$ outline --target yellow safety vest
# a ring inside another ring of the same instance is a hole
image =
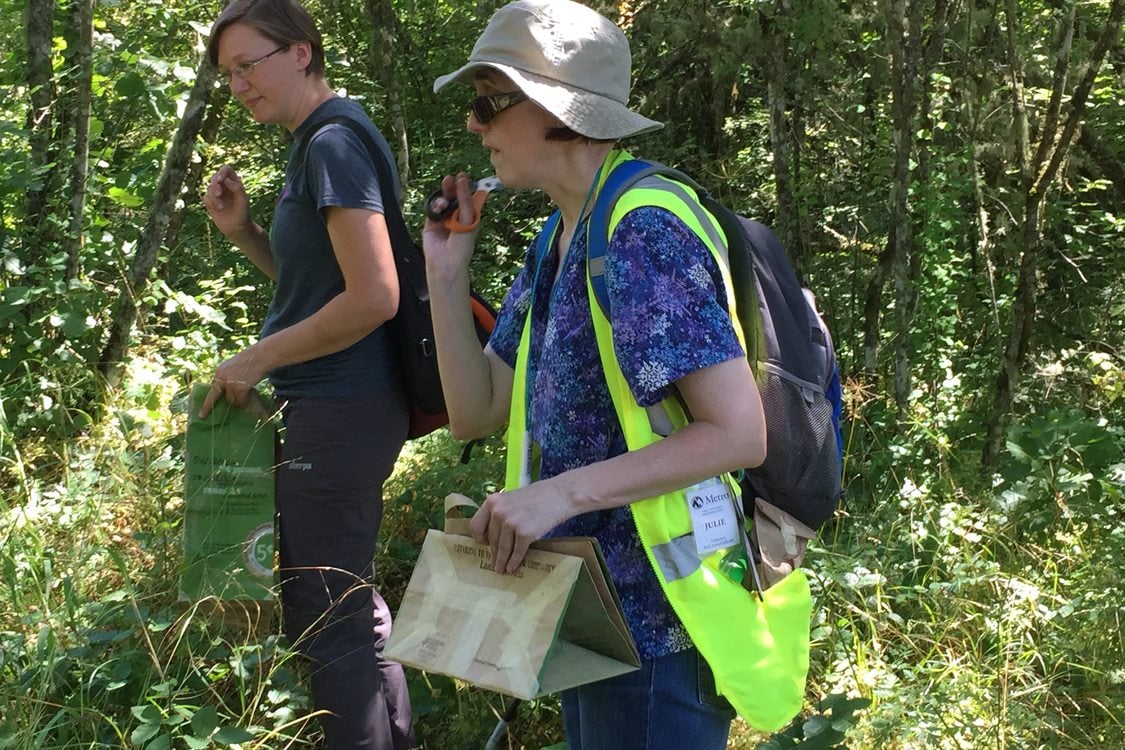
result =
[[[635,527],[660,585],[694,643],[714,674],[717,689],[746,721],[761,731],[772,732],[784,727],[802,708],[808,664],[811,594],[805,573],[799,569],[765,591],[761,599],[719,569],[723,549],[700,559],[695,550],[690,514],[683,490],[631,503]],[[636,403],[613,351],[611,327],[595,298],[587,271],[587,288],[592,318],[605,377],[629,451],[635,451],[664,438],[654,430],[648,411]],[[610,233],[627,211],[644,206],[658,206],[667,209],[687,224],[707,245],[722,272],[728,305],[734,305],[731,283],[725,260],[725,247],[718,248],[713,238],[723,236],[712,216],[697,205],[694,210],[674,191],[644,187],[644,183],[621,196],[611,214]],[[527,372],[530,349],[531,313],[529,309],[517,354],[507,440],[506,489],[510,490],[529,484],[530,440],[526,422]],[[661,405],[676,429],[687,422],[681,403],[672,396]],[[598,189],[615,164],[634,158],[623,151],[612,151],[598,176]],[[730,316],[740,340],[744,342],[737,315]],[[727,481],[739,503],[737,482]],[[710,219],[714,227],[706,228],[701,221]],[[671,182],[681,191],[690,189]],[[698,202],[693,191],[689,199]]]

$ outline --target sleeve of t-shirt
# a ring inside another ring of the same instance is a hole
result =
[[[530,304],[531,294],[531,279],[532,275],[529,271],[532,256],[536,243],[532,242],[523,270],[519,273],[505,297],[497,316],[497,320],[488,343],[500,359],[514,369],[518,350]]]
[[[605,275],[617,361],[639,405],[653,406],[671,394],[676,380],[690,373],[744,355],[727,308],[725,289],[716,261],[700,238],[670,211],[654,207],[644,207],[628,212],[615,228],[607,254]]]
[[[325,126],[313,136],[308,148],[306,165],[308,184],[311,196],[320,212],[327,207],[358,208],[383,213],[384,204],[376,170],[371,156],[361,139],[349,127],[335,123]]]

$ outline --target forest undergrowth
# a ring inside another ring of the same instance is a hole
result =
[[[1123,435],[1121,429],[1089,411],[1039,406],[1009,431],[1007,460],[998,473],[984,474],[949,426],[920,407],[901,436],[889,437],[890,406],[863,398],[863,387],[849,383],[846,502],[808,555],[816,606],[807,712],[792,727],[768,739],[736,720],[730,748],[1107,748],[1123,735],[1125,688],[1120,606],[1125,590],[1119,574],[1125,548]],[[224,618],[212,602],[177,602],[182,530],[184,416],[178,400],[182,387],[159,352],[142,348],[107,413],[66,444],[36,437],[32,416],[4,414],[0,546],[4,608],[0,615],[0,748],[313,748],[319,736],[298,659],[288,649],[272,611],[227,610]],[[441,431],[408,445],[386,490],[387,506],[378,559],[379,584],[393,607],[401,597],[426,530],[441,525],[442,498],[453,490],[479,499],[497,487],[502,468],[499,436],[475,446],[467,463],[460,463],[463,447]],[[419,739],[433,749],[482,747],[505,704],[504,697],[443,677],[409,670]],[[510,730],[507,747],[539,749],[563,741],[556,699],[525,703]],[[1067,377],[1088,382],[1104,370],[1088,358],[1071,357],[1062,365]]]

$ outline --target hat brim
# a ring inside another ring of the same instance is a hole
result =
[[[599,140],[620,139],[663,128],[663,123],[641,116],[616,100],[594,92],[577,88],[543,76],[532,74],[506,64],[471,61],[454,72],[436,79],[433,88],[436,93],[453,81],[472,84],[472,74],[482,69],[495,69],[508,76],[528,97],[580,135]]]

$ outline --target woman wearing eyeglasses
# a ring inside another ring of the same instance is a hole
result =
[[[519,0],[495,12],[464,67],[435,81],[435,91],[456,80],[476,89],[467,124],[488,151],[497,176],[510,188],[543,190],[562,213],[554,236],[533,241],[525,266],[506,297],[488,346],[481,352],[468,316],[469,266],[476,238],[474,233],[452,233],[436,220],[425,223],[424,240],[440,368],[459,376],[442,381],[454,435],[481,437],[509,422],[507,490],[489,496],[470,522],[476,541],[490,545],[498,572],[515,572],[532,541],[551,534],[597,537],[643,663],[641,670],[562,692],[563,718],[570,750],[725,749],[733,710],[720,696],[683,616],[656,574],[636,519],[685,488],[741,467],[760,465],[765,453],[765,426],[757,388],[728,313],[721,270],[699,237],[669,210],[643,205],[620,218],[604,258],[616,361],[635,400],[646,407],[678,392],[692,422],[652,445],[629,451],[607,383],[586,286],[587,220],[607,171],[630,156],[616,147],[620,139],[662,127],[628,108],[631,60],[627,40],[613,22],[570,0]],[[442,181],[446,204],[456,197],[461,224],[472,224],[468,179],[462,174]],[[524,435],[512,432],[523,421]]]
[[[268,231],[252,219],[245,187],[231,165],[218,168],[202,200],[217,228],[277,285],[259,341],[219,365],[200,413],[204,416],[220,397],[242,406],[252,388],[268,375],[287,427],[277,471],[281,597],[285,631],[295,647],[308,658],[315,707],[322,712],[327,748],[414,748],[409,702],[402,668],[380,656],[390,628],[390,611],[372,584],[376,541],[382,515],[382,490],[405,439],[409,416],[384,324],[396,313],[399,291],[383,209],[399,193],[393,159],[384,138],[356,103],[336,95],[326,83],[322,39],[309,14],[293,0],[233,0],[214,23],[207,51],[235,97],[260,124],[279,124],[292,133],[294,146]],[[348,126],[324,121],[341,115],[359,123],[382,154],[395,186],[380,186],[369,147]]]

